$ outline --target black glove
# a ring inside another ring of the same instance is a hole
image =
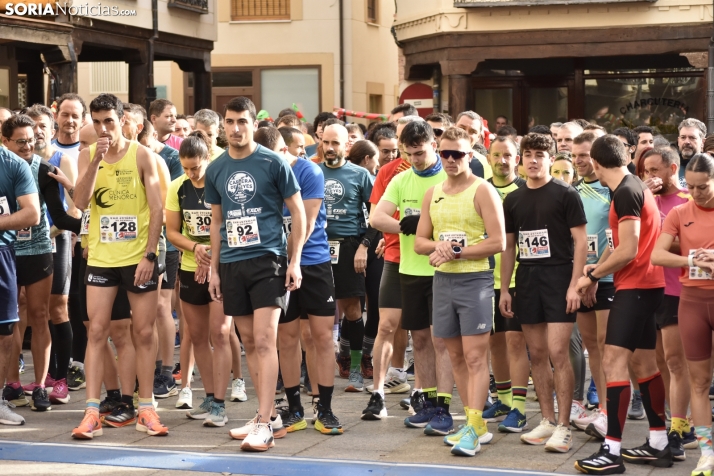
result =
[[[419,215],[412,215],[403,218],[400,222],[401,233],[407,235],[412,235],[416,233],[420,217]]]

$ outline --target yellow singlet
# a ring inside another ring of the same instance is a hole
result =
[[[455,241],[460,243],[462,248],[474,245],[484,240],[485,226],[482,218],[476,211],[474,207],[474,199],[477,188],[486,181],[476,176],[476,181],[466,189],[459,193],[452,195],[445,194],[442,187],[443,183],[437,184],[434,188],[430,209],[430,214],[433,226],[433,241]],[[448,273],[469,273],[489,270],[489,263],[487,257],[477,260],[469,260],[463,259],[451,261],[443,264],[437,268],[438,271]]]
[[[124,157],[112,165],[102,161],[99,167],[93,195],[90,202],[91,208],[89,227],[89,245],[88,266],[112,268],[138,264],[145,253],[148,240],[148,229],[150,214],[144,185],[140,179],[137,163],[137,154],[138,142],[132,141]],[[90,162],[96,151],[96,143],[90,147]]]

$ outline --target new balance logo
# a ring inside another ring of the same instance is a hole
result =
[[[478,325],[477,329],[482,330],[480,329],[484,329],[486,328],[486,324],[484,323],[482,323]]]
[[[334,301],[334,300],[332,296],[330,296],[327,301],[329,303],[335,302]]]

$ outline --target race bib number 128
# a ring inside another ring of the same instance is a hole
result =
[[[100,241],[103,243],[117,243],[130,241],[137,239],[138,222],[136,216],[126,215],[105,215],[100,217]]]

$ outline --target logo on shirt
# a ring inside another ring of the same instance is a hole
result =
[[[101,208],[108,208],[113,207],[111,203],[104,201],[104,195],[110,191],[110,189],[106,187],[98,188],[94,193],[94,197],[96,205]]]
[[[345,192],[345,188],[341,182],[335,179],[326,179],[325,182],[325,202],[329,205],[339,203],[344,197]]]
[[[689,222],[683,225],[686,227],[690,227],[689,226],[695,223],[693,222]]]
[[[226,195],[234,202],[238,204],[244,204],[250,201],[254,196],[256,192],[256,181],[249,173],[240,171],[232,174],[226,183]]]

